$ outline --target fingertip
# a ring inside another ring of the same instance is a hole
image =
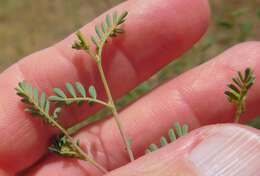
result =
[[[207,136],[194,147],[192,149],[190,153],[188,158],[200,173],[207,176],[220,175],[226,176],[233,175],[242,175],[240,176],[255,175],[260,169],[259,165],[260,159],[260,135],[259,131],[254,130],[251,128],[238,125],[225,124],[221,125],[210,126],[205,128],[201,130],[201,133],[207,133]]]
[[[220,124],[218,125],[214,125],[208,126],[195,130],[189,134],[173,143],[159,150],[145,156],[131,163],[108,174],[108,176],[131,175],[155,176],[160,174],[165,176],[178,175],[202,175],[211,176],[220,175],[224,176],[237,175],[243,176],[254,175],[259,172],[260,168],[259,166],[260,158],[260,132],[252,128],[240,125],[226,124]]]

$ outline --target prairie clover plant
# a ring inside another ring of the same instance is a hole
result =
[[[182,136],[186,135],[188,132],[188,125],[186,125],[186,124],[182,126],[178,123],[176,123],[175,126],[175,128],[170,128],[168,131],[168,139],[164,136],[161,137],[160,140],[159,146],[155,144],[150,144],[148,148],[147,148],[145,152],[146,154],[154,151],[161,147],[162,147],[168,144],[169,143],[175,142],[174,141]],[[169,138],[169,142],[168,140]]]
[[[236,74],[239,75],[231,80],[234,82],[228,85],[229,90],[225,91],[225,93],[227,96],[229,101],[234,104],[236,108],[235,121],[237,123],[239,123],[240,118],[243,113],[245,112],[245,109],[246,105],[245,104],[246,98],[248,91],[252,86],[255,80],[252,69],[248,68],[244,71],[244,73],[243,75],[240,71]]]
[[[116,37],[125,31],[120,26],[125,22],[128,12],[124,12],[118,15],[116,11],[111,15],[107,15],[105,21],[99,27],[98,24],[95,28],[96,35],[91,37],[91,42],[86,39],[80,31],[76,32],[77,39],[72,46],[73,49],[85,51],[97,65],[107,97],[107,101],[99,100],[97,97],[97,93],[95,88],[92,84],[87,91],[84,86],[79,82],[74,83],[76,84],[66,83],[66,88],[69,94],[67,95],[59,88],[54,88],[53,91],[54,95],[47,97],[45,92],[40,94],[37,88],[32,87],[30,84],[24,81],[19,83],[18,87],[16,89],[18,95],[22,97],[22,101],[28,106],[25,111],[41,118],[45,122],[60,130],[61,135],[54,139],[52,144],[49,148],[50,151],[62,156],[76,158],[87,161],[106,174],[107,170],[99,164],[88,154],[80,147],[80,142],[77,140],[75,141],[70,134],[67,129],[65,129],[59,120],[59,116],[63,106],[69,106],[74,103],[80,105],[87,102],[90,106],[94,103],[97,103],[109,108],[113,115],[125,145],[131,161],[135,159],[131,147],[130,141],[125,133],[118,116],[118,113],[111,93],[109,87],[102,65],[102,50],[109,39]],[[54,103],[56,107],[53,112],[50,112],[50,103]],[[93,52],[92,42],[96,48]]]
[[[24,81],[19,83],[18,87],[16,89],[17,93],[22,99],[21,101],[27,105],[27,108],[24,110],[34,116],[41,118],[45,122],[50,125],[56,128],[61,132],[61,136],[55,140],[49,148],[49,150],[62,156],[76,158],[87,161],[96,167],[100,170],[105,173],[107,172],[105,168],[97,163],[97,162],[81,148],[79,144],[79,141],[75,141],[72,137],[59,121],[60,111],[61,113],[61,107],[57,106],[53,112],[50,112],[50,101],[44,92],[40,94],[37,88],[34,88],[28,83]],[[70,100],[67,104],[71,104]]]
[[[102,51],[107,42],[120,34],[125,33],[121,25],[125,22],[128,12],[124,12],[118,15],[116,11],[111,15],[107,15],[105,21],[95,27],[96,36],[90,36],[91,42],[79,31],[76,33],[77,39],[72,46],[73,49],[84,51],[96,63],[104,88],[107,97],[106,101],[98,99],[98,95],[94,86],[90,85],[87,90],[80,82],[71,83],[67,82],[65,86],[67,94],[61,88],[54,88],[53,91],[54,95],[49,96],[44,92],[40,93],[38,89],[34,87],[29,83],[25,81],[20,82],[16,89],[17,95],[21,97],[22,102],[27,105],[25,111],[29,113],[33,116],[38,116],[41,120],[59,130],[60,134],[52,140],[52,144],[47,148],[52,152],[61,156],[80,159],[88,162],[104,173],[107,173],[107,170],[93,159],[90,155],[81,148],[79,140],[73,138],[71,133],[64,127],[60,121],[60,113],[65,106],[69,106],[73,104],[81,105],[86,103],[90,106],[96,103],[108,108],[109,108],[114,118],[131,162],[135,159],[131,147],[132,140],[128,138],[121,124],[118,113],[102,66]],[[238,78],[233,79],[233,84],[227,86],[231,89],[225,92],[231,102],[235,104],[237,108],[236,118],[236,122],[238,122],[241,115],[245,109],[245,103],[246,95],[249,89],[253,85],[254,78],[252,70],[247,68],[243,76],[241,72],[238,72]],[[160,145],[152,144],[149,146],[145,152],[148,153],[155,151],[157,148],[162,147],[182,136],[188,133],[188,125],[176,123],[174,128],[169,129],[168,135],[168,139],[164,136],[160,138]],[[52,103],[54,109],[50,108]],[[93,51],[93,44],[96,49]]]
[[[234,122],[238,124],[241,116],[245,111],[246,105],[245,105],[247,93],[254,83],[255,79],[254,75],[253,74],[253,70],[250,68],[246,68],[246,69],[243,74],[239,71],[237,73],[238,76],[232,79],[233,83],[229,84],[227,86],[229,90],[227,90],[223,93],[227,96],[229,102],[233,103],[234,104],[236,109],[235,118]],[[184,124],[182,127],[179,123],[175,123],[175,128],[170,128],[168,131],[168,137],[163,136],[160,138],[159,145],[154,144],[150,144],[146,150],[145,153],[150,153],[168,144],[169,143],[173,142],[177,139],[187,134],[188,132],[188,125]]]

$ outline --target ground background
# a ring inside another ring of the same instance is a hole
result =
[[[0,0],[0,72],[21,58],[33,52],[46,47],[60,40],[80,27],[88,22],[96,16],[124,0],[36,0],[24,0],[20,1],[16,0]],[[122,107],[126,104],[134,100],[160,83],[204,62],[220,53],[227,48],[239,42],[250,40],[260,40],[260,0],[228,0],[230,1],[221,0],[215,1],[211,0],[211,5],[213,13],[212,20],[208,31],[204,38],[189,51],[178,60],[170,64],[146,82],[128,94],[118,102],[118,106]],[[253,124],[260,127],[259,117]],[[103,116],[100,114],[94,118]]]

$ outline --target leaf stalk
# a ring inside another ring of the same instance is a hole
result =
[[[108,100],[110,107],[119,130],[121,136],[126,147],[130,160],[130,161],[134,161],[134,157],[133,152],[131,148],[131,144],[130,144],[127,136],[120,121],[119,117],[114,101],[107,82],[101,62],[97,62],[98,69],[101,77],[101,79],[103,83],[105,91],[107,95]],[[100,58],[99,60],[101,60]]]

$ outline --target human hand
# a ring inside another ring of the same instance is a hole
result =
[[[234,111],[232,105],[228,103],[223,93],[227,84],[237,71],[249,67],[254,69],[256,77],[260,77],[260,70],[256,69],[260,62],[260,44],[256,42],[250,42],[235,46],[212,60],[164,84],[128,107],[119,114],[127,134],[134,140],[133,149],[136,157],[142,156],[146,147],[151,143],[157,141],[160,136],[164,135],[174,122],[187,123],[192,129],[199,128],[174,143],[167,146],[158,151],[145,156],[129,164],[128,157],[122,143],[113,119],[109,118],[97,124],[84,128],[77,135],[81,142],[93,155],[97,161],[111,171],[108,176],[131,175],[149,176],[156,175],[170,176],[175,175],[237,175],[246,176],[257,175],[260,171],[260,134],[258,130],[244,126],[231,124],[221,125],[201,126],[223,122],[232,122]],[[103,90],[93,63],[85,54],[71,49],[71,45],[75,38],[73,34],[63,41],[49,48],[26,57],[12,66],[0,75],[0,175],[15,175],[26,168],[30,168],[25,175],[52,175],[102,175],[96,169],[84,162],[72,159],[66,159],[51,155],[46,155],[46,150],[50,138],[54,132],[46,129],[46,125],[24,113],[24,108],[14,90],[20,80],[28,80],[41,89],[49,91],[54,87],[62,87],[66,81],[74,82],[79,80],[86,85],[94,82],[99,92]],[[127,32],[115,40],[105,54],[104,66],[109,79],[112,92],[115,97],[121,96],[154,73],[193,45],[205,31],[208,25],[209,11],[207,0],[195,0],[191,3],[187,0],[153,0],[148,1],[134,0],[126,2],[112,10],[122,11],[126,9],[129,11],[129,17],[124,27]],[[258,106],[260,99],[259,89],[260,85],[257,81],[253,86],[248,99],[248,108],[243,120],[247,120],[259,113]],[[71,117],[64,117],[63,122],[68,125],[79,121],[84,117],[97,111],[98,107],[94,107],[86,111],[82,110],[79,114],[70,109]],[[103,17],[95,20],[83,28],[82,32],[89,35],[93,30],[93,25],[97,24]]]

